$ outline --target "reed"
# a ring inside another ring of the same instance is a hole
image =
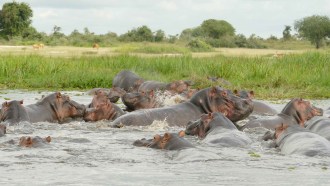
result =
[[[114,76],[122,70],[127,69],[133,71],[145,79],[167,82],[180,79],[193,80],[195,88],[201,88],[218,85],[231,89],[242,89],[255,90],[257,98],[264,99],[279,99],[296,97],[311,98],[330,98],[330,76],[329,72],[330,54],[323,52],[306,52],[301,54],[289,54],[279,58],[263,56],[248,57],[242,56],[227,56],[219,55],[207,57],[192,57],[192,55],[147,57],[130,55],[100,56],[89,55],[73,57],[56,57],[37,55],[2,55],[0,59],[0,88],[7,89],[39,89],[62,90],[84,90],[99,87],[111,87]],[[207,79],[210,77],[220,77],[231,83],[229,84],[222,81],[213,82]]]

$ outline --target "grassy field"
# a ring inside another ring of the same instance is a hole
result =
[[[0,89],[37,89],[60,90],[85,90],[97,87],[111,87],[114,76],[123,69],[131,70],[146,79],[167,82],[180,79],[193,80],[195,89],[218,85],[231,89],[243,89],[254,90],[258,99],[277,99],[298,97],[307,98],[330,98],[330,76],[329,72],[330,54],[325,50],[316,51],[312,49],[296,50],[246,49],[217,49],[213,52],[203,53],[192,53],[181,48],[170,50],[171,46],[164,46],[165,50],[157,48],[148,50],[159,51],[146,53],[135,49],[129,49],[125,46],[113,48],[102,48],[98,49],[67,47],[46,47],[42,49],[34,49],[26,46],[18,47],[0,47]],[[207,77],[220,77],[231,83],[229,84],[222,81],[214,82],[209,81]]]

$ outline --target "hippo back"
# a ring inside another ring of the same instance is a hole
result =
[[[291,125],[282,133],[276,141],[277,146],[281,149],[281,153],[288,155],[293,154],[303,155],[308,156],[314,156],[318,155],[325,156],[329,156],[330,154],[330,142],[322,136],[318,135],[298,126]]]
[[[328,140],[330,140],[330,118],[325,117],[321,116],[316,116],[309,120],[305,123],[305,125],[306,129],[310,129],[309,130],[318,134],[324,137]]]
[[[218,146],[229,147],[245,147],[252,143],[252,140],[243,132],[236,130],[229,129],[218,127],[217,128],[209,132],[205,138],[204,137],[203,142],[210,144],[214,144]]]
[[[8,102],[4,102],[0,111],[1,113],[1,121],[5,123],[5,124],[12,125],[20,123],[18,122],[26,121],[30,122],[30,119],[27,112],[25,108],[22,104],[23,104],[23,101],[20,101],[15,100]]]
[[[126,92],[131,91],[137,91],[139,87],[144,81],[143,79],[134,73],[128,70],[124,70],[120,72],[114,77],[112,84],[113,87],[118,87],[124,89]]]

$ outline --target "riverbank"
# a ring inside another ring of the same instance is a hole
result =
[[[159,55],[143,54],[136,55],[127,53],[116,53],[114,56],[110,51],[108,55],[96,55],[87,52],[92,49],[85,49],[85,54],[77,55],[74,51],[66,50],[71,55],[40,55],[37,50],[32,53],[1,52],[0,65],[0,89],[7,89],[52,90],[85,90],[97,87],[112,87],[112,80],[117,73],[125,69],[133,71],[145,79],[167,82],[180,79],[190,80],[194,82],[194,88],[203,88],[218,85],[230,89],[241,89],[254,90],[257,98],[272,100],[299,97],[310,99],[321,99],[330,98],[330,77],[329,70],[330,54],[323,51],[288,51],[284,53],[275,50],[269,53],[257,51],[258,55],[226,55],[227,51],[217,51],[211,55],[203,54],[196,56],[198,54],[179,54],[175,55],[163,54]],[[216,81],[210,81],[207,77],[214,77],[223,78]],[[95,52],[100,52],[95,49]]]

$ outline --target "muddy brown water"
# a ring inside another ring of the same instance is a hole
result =
[[[74,121],[63,125],[43,122],[33,124],[22,123],[17,126],[9,127],[7,136],[0,138],[0,185],[7,185],[136,185],[260,185],[330,185],[330,157],[283,156],[277,149],[267,148],[267,142],[262,142],[260,138],[266,130],[261,128],[245,131],[253,141],[252,145],[246,148],[226,148],[204,144],[197,138],[186,136],[197,148],[174,151],[158,150],[132,146],[135,139],[150,138],[157,134],[162,134],[167,131],[177,132],[184,129],[177,127],[168,127],[165,122],[159,121],[148,127],[127,127],[119,129],[108,128],[109,122],[103,121],[92,123],[87,123],[83,121]],[[19,90],[9,90],[0,92],[0,101],[24,99],[24,105],[35,103],[42,95],[46,95],[51,92],[38,92]],[[51,136],[53,141],[47,146],[40,148],[22,148],[5,142],[12,139],[17,141],[20,137],[27,135],[38,136],[42,137]],[[79,103],[87,104],[91,101],[92,97],[79,91],[63,92]],[[325,109],[330,106],[330,100],[311,100],[313,104]],[[276,103],[272,102],[267,102],[280,111],[288,100],[283,100]],[[244,120],[239,124],[244,124]]]

